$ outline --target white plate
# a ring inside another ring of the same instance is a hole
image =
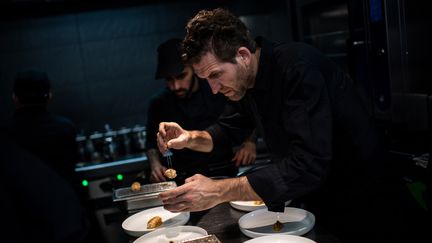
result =
[[[158,229],[153,231],[138,238],[132,243],[158,243],[162,242],[167,243],[171,241],[178,242],[192,239],[208,235],[208,233],[203,229],[199,227],[193,226],[177,226],[175,227]]]
[[[275,243],[316,243],[316,242],[307,238],[301,236],[291,235],[270,235],[268,236],[264,236],[249,240],[244,242],[245,243],[266,243],[270,242]]]
[[[161,206],[141,211],[130,216],[125,220],[123,221],[122,226],[126,233],[132,236],[137,237],[149,232],[155,230],[155,229],[147,229],[147,224],[150,219],[156,216],[162,217],[162,225],[156,228],[156,229],[177,226],[186,224],[190,216],[190,212],[176,213],[172,213]]]
[[[313,227],[315,223],[315,216],[311,213],[305,210],[297,208],[289,207],[285,207],[284,213],[269,212],[268,209],[261,209],[253,211],[242,216],[238,221],[240,230],[246,235],[252,238],[262,236],[278,234],[281,235],[302,235],[310,231]],[[271,227],[276,221],[278,220],[285,225],[280,232],[272,232]],[[258,227],[264,227],[269,230],[261,230],[255,229]],[[290,222],[295,222],[290,225],[289,221]]]
[[[234,208],[243,211],[247,211],[247,212],[256,210],[266,208],[266,206],[263,202],[263,204],[258,204],[254,203],[257,201],[230,201],[230,205]]]
[[[248,212],[260,209],[267,208],[265,204],[256,204],[256,201],[230,201],[230,205],[234,208],[239,210]],[[291,202],[291,200],[285,203],[285,206],[289,205]]]

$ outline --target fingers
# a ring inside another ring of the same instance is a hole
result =
[[[186,131],[182,131],[182,133],[176,137],[174,137],[166,143],[168,148],[181,149],[185,148],[188,140],[189,139],[189,135]]]
[[[250,159],[248,163],[249,164],[251,164],[255,162],[256,158],[256,153],[252,153],[250,157]]]
[[[159,130],[157,134],[157,139],[158,147],[161,153],[164,154],[165,154],[168,149],[167,142],[169,139],[169,137],[167,135],[167,131],[172,123],[162,122],[160,123],[159,124]]]
[[[159,170],[154,171],[155,175],[155,176],[158,180],[158,181],[162,182],[166,181],[166,179],[164,175],[164,173],[166,170],[165,166],[158,169]]]
[[[235,154],[231,161],[233,161],[234,162],[236,167],[239,167],[238,158],[237,160],[238,155],[237,154],[239,153],[235,153]]]
[[[178,138],[171,139],[171,140],[167,142],[167,148],[181,149],[184,148],[180,145],[182,142],[182,138],[178,137]]]
[[[246,152],[243,156],[242,160],[241,161],[242,166],[243,165],[247,165],[248,163],[247,164],[248,160],[248,156],[249,157],[247,153]]]
[[[161,134],[158,131],[157,136],[157,143],[159,151],[163,154],[165,154],[167,150],[168,149],[166,144]]]
[[[188,208],[188,203],[184,202],[176,204],[165,204],[163,208],[169,211],[174,213],[181,212],[187,212],[191,211],[189,207]]]
[[[235,166],[238,167],[242,165],[243,163],[244,157],[244,153],[243,149],[241,149],[237,151],[233,159],[234,162],[235,160]]]
[[[160,124],[159,122],[159,130],[158,134],[159,134],[163,137],[167,136],[166,135],[166,131],[165,127],[166,123],[165,122],[161,122]]]
[[[252,161],[252,155],[249,153],[247,153],[243,161],[242,162],[243,165],[249,165]]]
[[[163,201],[164,207],[167,210],[173,212],[180,212],[191,211],[189,207],[193,204],[185,197],[187,190],[189,189],[185,186],[186,184],[185,185],[178,187],[175,189],[164,192],[161,192],[159,195],[160,199]]]
[[[185,137],[181,135],[183,131],[181,127],[176,123],[172,122],[161,122],[159,125],[159,132],[157,133],[157,137],[158,147],[161,153],[165,154],[168,149],[171,148],[180,149],[184,148]]]
[[[165,204],[172,204],[178,202],[175,200],[179,200],[177,198],[181,195],[185,193],[185,184],[174,189],[163,192],[162,191],[159,195],[159,197],[164,203]]]
[[[155,171],[153,171],[150,176],[150,182],[155,183],[159,182],[163,182],[166,181],[165,177],[159,173]]]
[[[244,147],[239,150],[236,153],[233,159],[235,162],[236,167],[238,167],[242,165],[248,165],[254,162],[256,158],[256,154],[255,151],[248,150],[248,149]]]

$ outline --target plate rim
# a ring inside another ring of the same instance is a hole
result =
[[[158,207],[156,207],[145,209],[141,211],[131,215],[124,220],[123,221],[121,225],[122,229],[127,233],[132,236],[137,237],[139,237],[150,232],[160,229],[179,226],[186,224],[189,221],[190,217],[190,213],[188,212],[183,212],[177,213],[179,214],[173,217],[173,218],[177,217],[182,216],[185,218],[175,225],[171,225],[167,227],[166,226],[162,226],[155,229],[149,229],[135,230],[129,229],[125,227],[125,223],[129,220],[133,220],[131,219],[139,216],[137,215],[143,214],[146,212],[150,211],[165,210],[162,205]],[[170,212],[167,210],[166,210],[166,211]]]
[[[268,211],[268,209],[267,208],[255,210],[246,214],[245,214],[238,219],[238,226],[241,232],[247,236],[253,238],[262,237],[260,236],[279,235],[294,235],[301,236],[307,233],[311,230],[312,230],[315,224],[315,215],[309,211],[301,208],[293,207],[286,207],[285,206],[284,211],[287,209],[292,210],[292,209],[296,210],[303,211],[306,213],[306,217],[309,217],[311,222],[310,226],[304,230],[297,231],[293,232],[273,233],[260,233],[252,231],[242,227],[240,221],[242,221],[254,214],[263,212],[264,211]]]
[[[315,243],[317,242],[313,240],[303,236],[298,235],[284,234],[271,234],[273,235],[269,235],[253,238],[248,240],[242,243],[251,243],[259,241],[259,239],[264,240],[279,240],[277,239],[271,239],[274,237],[283,237],[281,238],[289,237],[285,240],[289,240],[289,238],[298,238],[297,239],[301,238],[301,240],[305,240],[306,242],[303,243]],[[286,239],[281,239],[284,240]]]
[[[240,205],[236,202],[249,202],[258,201],[256,200],[232,200],[234,201],[229,201],[230,206],[238,210],[245,212],[251,212],[256,210],[263,209],[267,208],[267,205],[265,203],[262,205],[256,205],[247,206],[249,205],[242,206],[244,205]],[[291,204],[292,200],[289,200],[285,202],[285,207],[286,207]]]
[[[234,200],[236,201],[231,201],[229,202],[232,207],[238,210],[242,211],[249,212],[261,209],[264,209],[268,207],[265,204],[261,205],[241,205],[235,202],[249,202],[258,201],[256,200],[249,200],[245,201],[239,200]]]
[[[204,236],[208,235],[208,232],[203,228],[198,226],[186,225],[181,225],[172,227],[164,228],[159,228],[141,236],[133,241],[132,243],[140,243],[140,241],[145,240],[150,240],[145,238],[147,238],[151,237],[154,235],[159,235],[160,233],[160,231],[164,231],[170,229],[168,230],[172,230],[174,228],[188,228],[200,230],[204,232],[205,234]],[[200,232],[195,232],[198,233],[202,233]]]

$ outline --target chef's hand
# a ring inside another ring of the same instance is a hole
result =
[[[220,199],[221,197],[221,191],[217,180],[213,180],[209,178],[199,174],[195,174],[194,176],[190,177],[185,180],[185,184],[174,189],[168,191],[162,192],[158,195],[164,204],[164,208],[172,212],[199,211],[205,210],[213,207],[222,202]]]
[[[236,152],[234,158],[231,160],[235,162],[235,166],[238,167],[242,165],[244,165],[242,166],[248,165],[254,162],[256,158],[256,144],[253,142],[249,141],[245,141],[242,145],[240,149]]]
[[[159,125],[159,131],[157,134],[158,147],[161,153],[165,154],[168,149],[171,148],[177,149],[181,149],[185,148],[190,138],[190,133],[182,128],[179,124],[172,122],[161,122]]]
[[[155,162],[150,163],[151,170],[150,181],[152,183],[162,182],[166,181],[164,174],[164,173],[167,169],[166,167],[162,165],[159,161],[155,161]]]

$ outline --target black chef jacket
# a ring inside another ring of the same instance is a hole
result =
[[[419,216],[418,206],[407,200],[409,193],[400,178],[393,177],[392,166],[386,159],[386,150],[382,137],[361,101],[359,93],[351,79],[331,61],[310,46],[299,43],[273,44],[262,38],[257,38],[257,42],[261,49],[258,69],[254,87],[248,91],[244,98],[238,102],[236,112],[222,115],[217,124],[207,129],[214,141],[214,146],[218,146],[227,139],[238,143],[255,127],[260,130],[273,157],[273,163],[265,168],[246,175],[250,185],[272,211],[282,211],[284,202],[294,198],[295,206],[303,207],[314,214],[318,222],[343,242],[421,242],[422,232],[429,232]]]
[[[214,141],[214,146],[220,145],[226,138],[237,143],[256,126],[258,130],[262,130],[265,141],[273,156],[273,162],[271,166],[247,175],[248,181],[256,193],[263,199],[270,210],[281,211],[285,201],[298,198],[309,199],[310,205],[332,205],[334,199],[347,192],[359,189],[367,183],[367,178],[381,176],[382,168],[377,160],[381,159],[383,149],[377,132],[351,80],[343,71],[312,47],[299,43],[273,44],[262,38],[256,38],[261,50],[258,69],[254,87],[248,90],[244,98],[240,101],[237,113],[221,117],[217,124],[207,129]]]
[[[214,95],[206,80],[196,79],[199,84],[199,89],[195,92],[191,93],[189,97],[183,98],[179,98],[167,88],[156,95],[150,100],[148,111],[146,149],[157,149],[156,135],[159,127],[159,123],[164,121],[175,122],[179,124],[186,130],[203,130],[214,123],[225,108],[226,102],[226,98],[220,94]],[[182,184],[182,180],[197,173],[203,174],[209,176],[234,176],[236,172],[235,165],[231,160],[233,156],[231,144],[227,143],[211,153],[198,152],[187,149],[179,150],[171,150],[173,154],[172,160],[174,168],[180,176],[179,180]]]
[[[30,106],[17,109],[13,117],[7,122],[6,127],[9,134],[21,147],[29,151],[38,157],[47,164],[68,181],[76,188],[78,187],[75,175],[75,165],[78,159],[77,150],[77,146],[75,141],[76,131],[75,125],[68,119],[62,116],[53,114],[47,111],[45,106]]]

